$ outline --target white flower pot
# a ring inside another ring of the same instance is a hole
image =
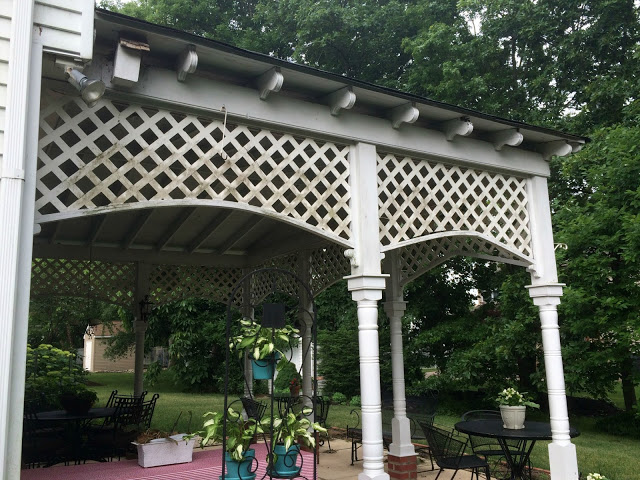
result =
[[[500,410],[503,422],[503,427],[509,429],[524,429],[524,424],[526,412],[526,406],[508,406],[500,405]]]
[[[188,441],[183,440],[184,434],[177,434],[168,438],[154,439],[149,442],[144,444],[132,443],[137,446],[138,452],[138,462],[141,467],[150,467],[182,463],[188,463],[192,461],[193,450],[197,437],[195,437]]]

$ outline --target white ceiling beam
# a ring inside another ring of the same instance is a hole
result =
[[[398,129],[402,123],[406,123],[411,124],[417,120],[419,116],[419,110],[416,108],[415,103],[411,102],[394,108],[391,110],[389,115],[392,125],[394,129]]]
[[[509,129],[500,131],[494,133],[489,136],[490,141],[493,143],[495,150],[500,151],[506,145],[510,146],[515,147],[521,144],[523,140],[523,135],[516,129]]]
[[[261,100],[266,100],[270,93],[280,91],[283,84],[284,78],[280,71],[280,67],[274,67],[258,77],[256,81],[256,85],[259,91],[259,96]]]
[[[187,250],[190,254],[194,252],[201,247],[204,242],[216,231],[233,212],[232,210],[224,210],[221,214],[217,216],[196,236],[189,246]]]
[[[466,136],[470,135],[473,131],[473,123],[467,118],[463,117],[450,120],[443,123],[443,131],[447,140],[448,141],[452,141],[455,136]]]
[[[214,250],[219,254],[224,255],[228,253],[237,242],[238,242],[246,235],[264,221],[264,217],[262,217],[257,220],[255,218],[251,218],[247,221],[240,227],[236,230],[233,233],[226,241]]]
[[[356,101],[356,97],[351,86],[348,86],[331,93],[324,97],[324,101],[329,105],[330,109],[331,115],[335,116],[339,115],[341,109],[351,109],[354,105]]]
[[[136,238],[149,220],[154,210],[152,209],[146,209],[140,213],[137,217],[132,227],[126,235],[124,239],[121,244],[121,249],[125,250],[131,247]]]
[[[566,140],[560,140],[541,144],[538,148],[542,154],[544,159],[548,161],[553,156],[557,156],[561,157],[572,153],[573,148]]]
[[[569,141],[568,143],[572,148],[572,153],[576,153],[580,151],[581,151],[585,144],[584,142],[579,142],[577,141],[573,142]]]
[[[107,217],[106,213],[102,215],[99,215],[92,218],[91,225],[91,230],[88,236],[86,241],[86,245],[92,245],[96,241],[104,226]],[[62,222],[58,222],[59,225]]]
[[[163,250],[168,244],[171,239],[183,226],[195,213],[197,209],[195,206],[190,208],[186,208],[181,214],[165,231],[162,236],[156,244],[155,249],[159,251]]]
[[[186,80],[187,74],[192,74],[196,71],[198,64],[198,55],[196,52],[196,46],[192,44],[188,44],[178,57],[176,69],[177,71],[177,77],[178,81],[183,82]]]
[[[285,132],[305,132],[312,137],[340,139],[348,144],[361,142],[375,144],[380,151],[398,151],[418,158],[437,157],[448,163],[529,175],[549,176],[549,164],[541,159],[540,153],[524,149],[509,149],[497,155],[492,143],[480,138],[466,137],[454,142],[445,142],[441,131],[425,128],[389,129],[389,119],[365,115],[350,110],[342,111],[339,117],[326,115],[327,106],[284,95],[277,95],[265,102],[259,100],[250,88],[197,76],[190,78],[188,84],[176,82],[175,71],[152,67],[131,90],[114,92],[110,83],[110,63],[102,58],[95,58],[85,72],[89,76],[101,78],[108,86],[105,96],[124,101],[150,104],[161,108],[180,109],[202,115],[221,116],[220,99],[223,99],[229,119]],[[48,81],[52,86],[56,81]]]
[[[49,236],[48,242],[49,244],[53,244],[56,240],[59,233],[61,229],[61,222],[58,222],[55,226],[54,230],[50,237]]]

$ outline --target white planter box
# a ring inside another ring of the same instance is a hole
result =
[[[188,463],[192,461],[193,448],[198,437],[195,437],[188,442],[182,439],[185,434],[178,434],[167,438],[155,439],[146,444],[132,443],[137,446],[138,454],[138,462],[141,467],[151,467],[182,463]]]

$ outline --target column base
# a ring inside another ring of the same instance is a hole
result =
[[[574,444],[570,443],[566,445],[561,445],[554,443],[548,445],[551,479],[554,480],[578,480],[579,477],[577,461],[576,448]]]
[[[390,479],[397,480],[417,480],[417,455],[403,456],[397,456],[388,454],[387,459],[388,471]]]
[[[388,474],[383,472],[384,473],[379,473],[377,472],[373,473],[369,473],[362,471],[364,472],[359,473],[358,476],[358,480],[390,480],[390,478]]]
[[[391,422],[392,426],[392,442],[389,446],[389,454],[398,457],[408,457],[415,454],[415,450],[411,440],[411,427],[409,419],[405,417],[400,419],[394,417]]]

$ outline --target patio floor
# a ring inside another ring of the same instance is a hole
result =
[[[206,480],[217,479],[221,472],[221,460],[220,449],[195,449],[193,456],[193,462],[185,464],[156,467],[144,469],[138,465],[137,460],[127,460],[105,463],[91,463],[75,466],[56,466],[48,468],[40,468],[22,471],[21,480],[189,480]],[[317,479],[322,480],[356,480],[362,469],[362,461],[357,462],[351,467],[350,462],[350,442],[336,438],[331,441],[335,453],[327,453],[326,445],[320,449],[320,462],[317,468]],[[418,480],[434,480],[438,471],[430,471],[430,463],[428,459],[419,459],[418,470]],[[313,479],[313,467],[311,453],[303,452],[305,456],[302,474],[309,479]],[[471,478],[470,472],[463,471],[456,474],[456,479],[466,480]],[[256,447],[256,458],[264,458],[265,454],[263,444]],[[260,462],[256,479],[260,480],[264,474],[264,462]],[[448,479],[453,474],[452,470],[443,473],[442,479]]]

